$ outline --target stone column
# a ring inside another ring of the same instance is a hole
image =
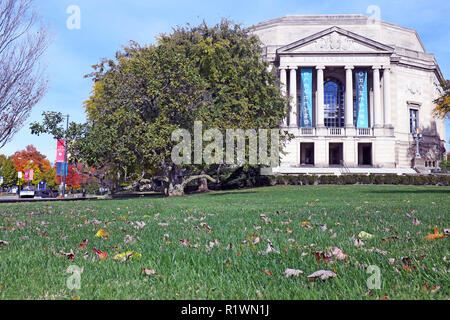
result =
[[[390,93],[391,95],[390,88],[390,66],[386,66],[384,67],[383,76],[383,82],[384,110],[384,124],[386,128],[392,128],[391,113],[391,98]]]
[[[286,68],[284,67],[280,67],[280,88],[282,93],[285,98],[287,94],[287,75]],[[283,127],[287,127],[288,125],[287,117],[283,119],[282,125]],[[286,108],[288,107],[287,105]]]
[[[298,109],[297,102],[297,67],[290,67],[290,83],[289,94],[291,99],[290,110],[290,127],[298,127],[298,114],[297,107]]]
[[[382,126],[382,121],[381,104],[380,83],[380,66],[373,66],[373,84],[374,104],[373,108],[374,120],[374,127],[377,128],[381,128]]]
[[[354,126],[354,119],[353,111],[354,107],[353,102],[353,74],[352,70],[355,68],[352,66],[345,66],[346,74],[345,100],[345,127],[348,128],[353,128]]]
[[[320,128],[324,127],[324,76],[323,71],[326,67],[321,65],[316,67],[317,71],[317,93],[316,114],[316,128]]]

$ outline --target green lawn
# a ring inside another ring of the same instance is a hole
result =
[[[450,226],[450,187],[378,186],[287,186],[194,195],[182,198],[146,198],[126,200],[44,203],[0,204],[0,240],[7,241],[9,245],[0,245],[0,299],[283,299],[381,299],[386,296],[390,299],[448,299],[450,282],[449,265],[449,237],[432,240],[423,239],[436,228],[441,232]],[[69,290],[65,284],[69,276],[66,271],[71,264],[84,268],[81,278],[81,289]],[[344,260],[318,261],[314,252],[319,251],[327,252],[329,247],[339,247],[348,257]],[[370,265],[379,266],[381,273],[381,289],[369,290],[365,281],[371,276],[366,268]],[[308,280],[307,276],[318,270],[331,270],[338,276],[327,280]],[[113,260],[115,254],[136,250],[142,256],[122,262]],[[365,246],[355,247],[353,235],[358,235],[363,230],[375,236],[372,240],[363,240]],[[283,274],[286,268],[299,269],[305,272],[297,277],[286,278]],[[280,253],[260,254],[267,249],[267,238]],[[106,239],[95,237],[100,228],[109,230],[111,236]],[[94,252],[93,248],[107,251],[107,258],[101,261]],[[68,253],[72,248],[75,254],[73,262],[58,253],[62,250]],[[143,267],[154,270],[157,275],[146,275],[141,272]],[[124,240],[128,234],[137,242],[127,244]],[[79,246],[84,239],[88,239],[87,248],[82,250]],[[193,247],[182,246],[180,239],[188,240]],[[271,221],[267,225],[260,214],[264,214]],[[254,237],[259,237],[261,241],[253,246]],[[420,221],[418,225],[413,223],[414,217]],[[211,249],[210,242],[216,243]]]

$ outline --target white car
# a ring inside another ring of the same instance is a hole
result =
[[[34,198],[35,194],[35,190],[29,189],[25,189],[20,191],[19,198]]]

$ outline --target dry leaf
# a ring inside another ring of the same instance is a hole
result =
[[[434,240],[443,238],[444,236],[444,232],[440,233],[438,233],[438,229],[436,228],[434,228],[434,232],[432,235],[431,233],[424,237],[424,239],[430,240]]]
[[[333,256],[338,260],[345,260],[347,257],[347,255],[343,253],[344,252],[340,249],[336,247],[335,247],[332,253]]]
[[[139,258],[142,256],[142,255],[134,251],[126,251],[128,252],[122,253],[115,255],[113,259],[116,260],[121,261],[119,262],[124,262],[130,259]]]
[[[192,245],[190,241],[185,239],[180,239],[179,241],[181,245],[188,247],[191,247]]]
[[[290,269],[288,268],[284,271],[283,275],[287,276],[285,277],[289,277],[293,276],[297,277],[301,274],[303,274],[303,271],[294,269]]]
[[[274,248],[274,247],[271,241],[269,240],[271,239],[267,239],[268,244],[267,247],[266,251],[261,251],[260,254],[265,255],[266,255],[272,252],[278,254],[280,254],[280,252]]]
[[[75,254],[71,248],[70,252],[67,253],[62,250],[59,252],[61,256],[65,256],[66,257],[71,261],[73,262],[74,260]]]
[[[98,258],[102,260],[106,259],[107,255],[106,251],[103,251],[103,252],[96,249],[92,249],[94,250],[92,251],[96,253]]]
[[[111,235],[110,234],[106,229],[101,229],[96,233],[96,237],[107,238]]]
[[[79,248],[83,250],[86,249],[88,243],[88,239],[84,239],[79,245]]]
[[[334,272],[327,270],[320,270],[318,271],[317,271],[307,277],[308,279],[312,279],[319,278],[323,280],[328,280],[326,279],[337,277],[337,276]]]

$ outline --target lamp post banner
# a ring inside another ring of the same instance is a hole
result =
[[[368,110],[367,87],[367,71],[363,69],[357,69],[355,73],[356,87],[356,128],[369,128],[368,117]]]
[[[300,111],[300,121],[301,127],[312,127],[312,69],[301,69],[301,88]]]
[[[57,143],[57,151],[56,162],[64,162],[65,160],[65,140],[58,140]]]

